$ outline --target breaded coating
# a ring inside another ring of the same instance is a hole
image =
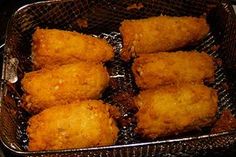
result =
[[[116,141],[118,132],[118,129],[112,116],[110,112],[113,108],[109,104],[105,104],[101,101],[95,100],[88,101],[74,102],[70,104],[64,105],[55,106],[47,109],[36,115],[30,118],[28,123],[27,132],[29,139],[29,145],[28,149],[31,151],[48,150],[66,149],[73,148],[79,148],[101,146],[113,145]]]
[[[26,73],[22,81],[22,86],[25,92],[24,101],[25,101],[24,108],[30,112],[36,113],[42,110],[56,105],[68,103],[78,99],[82,100],[85,99],[95,99],[99,98],[104,89],[108,86],[109,80],[109,76],[107,71],[105,67],[100,63],[96,63],[78,62],[79,63],[52,67],[51,69],[46,68],[36,71]]]
[[[135,99],[135,103],[139,109],[136,115],[137,119],[137,126],[136,131],[143,136],[153,139],[159,137],[174,135],[188,131],[198,129],[210,125],[215,119],[215,115],[217,111],[217,105],[218,99],[217,94],[215,90],[206,86],[198,84],[184,84],[181,86],[167,86],[159,88],[155,90],[145,90],[140,93]]]
[[[85,35],[75,32],[66,31],[54,29],[39,29],[38,27],[33,35],[32,50],[32,54],[33,62],[37,68],[44,67],[48,65],[53,65],[73,63],[79,60],[85,61],[100,62],[104,62],[109,60],[113,58],[114,54],[113,49],[104,39],[100,39],[89,35]]]
[[[201,17],[200,18],[194,17],[179,17],[161,16],[156,17],[152,17],[144,19],[134,20],[125,20],[121,23],[120,30],[121,34],[123,38],[123,45],[122,58],[125,60],[129,60],[131,56],[138,55],[144,53],[155,53],[165,51],[175,50],[196,42],[206,36],[209,31],[209,27],[205,18]]]
[[[134,62],[132,66],[132,70],[134,74],[136,83],[141,89],[146,89],[155,88],[161,85],[176,84],[181,83],[209,81],[210,82],[214,80],[214,73],[215,69],[214,64],[213,57],[212,57],[205,53],[200,53],[196,51],[191,51],[187,52],[181,51],[173,52],[170,53],[166,52],[162,52],[155,54],[143,54],[138,57]]]

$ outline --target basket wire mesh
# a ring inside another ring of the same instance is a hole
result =
[[[222,150],[228,148],[234,144],[236,140],[236,131],[217,133],[219,134],[209,134],[209,130],[178,137],[159,139],[153,141],[149,141],[141,139],[134,133],[135,122],[134,113],[137,111],[125,101],[120,102],[113,99],[120,93],[125,92],[129,96],[134,96],[137,92],[132,74],[130,70],[131,63],[126,63],[119,59],[119,54],[122,48],[122,40],[118,30],[121,21],[125,19],[135,19],[161,15],[182,16],[197,16],[206,15],[211,28],[210,32],[205,39],[196,45],[191,47],[186,47],[186,49],[196,49],[200,51],[204,51],[216,58],[222,60],[222,65],[218,65],[216,72],[216,81],[210,85],[218,90],[219,100],[219,116],[223,109],[228,108],[235,117],[236,113],[236,107],[235,103],[236,91],[236,69],[235,65],[236,61],[236,19],[232,8],[227,1],[223,0],[219,1],[215,0],[198,0],[194,1],[186,0],[103,0],[100,1],[96,0],[91,1],[83,0],[63,0],[59,1],[50,1],[33,3],[19,9],[12,17],[8,26],[5,46],[4,61],[1,85],[1,133],[2,141],[7,148],[13,153],[24,156],[38,156],[42,155],[53,156],[73,156],[77,155],[82,156],[159,156],[190,156],[203,153],[210,150]],[[119,107],[121,111],[123,120],[129,122],[128,124],[119,126],[121,130],[116,145],[103,147],[64,150],[50,151],[28,152],[26,146],[28,141],[25,130],[27,123],[28,114],[20,108],[22,92],[20,82],[23,77],[24,73],[32,70],[31,55],[31,37],[36,27],[47,28],[53,28],[76,31],[100,37],[106,39],[114,48],[116,52],[116,56],[114,60],[106,63],[109,71],[111,80],[116,82],[119,86],[110,86],[105,92],[102,98],[103,100]],[[136,3],[142,3],[143,7],[139,9],[127,9],[127,7]],[[88,27],[81,27],[77,21],[81,19],[86,19],[88,23]],[[219,49],[214,49],[211,47],[219,45]]]

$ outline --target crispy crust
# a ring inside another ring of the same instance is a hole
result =
[[[125,20],[121,23],[120,30],[123,40],[124,46],[123,44],[122,58],[125,60],[129,60],[131,56],[136,55],[143,53],[157,53],[157,52],[174,50],[196,42],[206,36],[209,31],[209,27],[205,18],[201,17],[202,18],[190,17],[178,17],[162,16],[157,17],[152,17],[144,19],[134,20]]]
[[[160,88],[156,90],[146,90],[141,92],[135,99],[135,103],[139,109],[138,113],[136,114],[137,120],[137,126],[136,131],[142,135],[153,139],[159,137],[173,135],[191,130],[198,129],[202,127],[210,125],[215,119],[215,115],[217,111],[217,94],[215,90],[202,85],[185,84],[181,86],[168,86]]]
[[[101,101],[93,100],[90,101],[74,102],[70,104],[51,107],[32,117],[30,119],[28,123],[27,133],[29,137],[29,145],[28,149],[31,151],[49,150],[90,147],[99,146],[113,145],[117,139],[118,129],[113,118],[111,118],[110,110],[113,108],[109,104],[105,104]]]
[[[78,63],[52,67],[51,69],[46,68],[36,71],[26,73],[22,81],[22,86],[25,92],[24,98],[25,102],[24,108],[29,111],[37,113],[38,112],[49,107],[61,104],[65,104],[79,99],[95,99],[99,98],[104,89],[108,86],[109,78],[108,72],[104,66],[100,63],[96,64],[94,63],[80,62]]]
[[[33,35],[32,52],[33,62],[37,68],[41,68],[50,65],[59,65],[77,62],[79,60],[85,61],[100,62],[104,62],[109,60],[113,58],[114,56],[113,48],[105,40],[93,37],[88,35],[84,35],[76,32],[72,32],[54,29],[41,29],[37,28]]]
[[[158,86],[165,85],[183,83],[208,81],[210,82],[214,80],[214,73],[215,69],[214,64],[213,57],[212,57],[205,53],[200,53],[196,51],[185,52],[183,51],[174,52],[170,53],[166,52],[162,52],[155,54],[143,54],[138,57],[140,58],[135,59],[134,64],[133,62],[132,70],[134,74],[136,83],[141,89],[157,88]]]

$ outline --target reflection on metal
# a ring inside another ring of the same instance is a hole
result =
[[[17,82],[18,79],[17,74],[17,69],[19,62],[17,58],[12,58],[8,61],[10,62],[7,62],[6,67],[6,75],[5,79],[11,83],[13,83]]]
[[[2,44],[1,46],[0,44],[0,49],[2,49],[5,45],[6,44]]]
[[[110,78],[124,78],[126,76],[124,75],[117,75],[113,76],[110,76]]]

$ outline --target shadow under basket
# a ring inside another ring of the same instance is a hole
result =
[[[119,107],[121,111],[123,119],[134,118],[134,112],[129,105],[113,100],[114,95],[124,92],[137,92],[132,74],[130,68],[131,63],[126,63],[119,59],[119,54],[122,48],[122,39],[119,33],[120,22],[126,19],[136,19],[162,15],[179,16],[206,16],[210,27],[210,31],[205,39],[195,45],[190,47],[185,47],[186,50],[193,49],[206,52],[217,59],[222,61],[222,64],[218,65],[215,75],[215,81],[211,86],[217,90],[219,98],[218,109],[218,118],[223,109],[229,109],[234,116],[236,115],[236,17],[232,7],[226,0],[194,0],[196,1],[187,0],[99,0],[88,1],[84,0],[60,0],[58,1],[49,1],[39,2],[27,5],[17,10],[10,20],[8,25],[4,50],[4,58],[1,83],[1,139],[6,148],[18,156],[40,156],[42,155],[51,156],[123,156],[191,156],[201,154],[210,151],[224,151],[231,147],[236,141],[236,131],[231,131],[214,134],[210,134],[209,127],[198,133],[190,133],[179,136],[168,137],[151,141],[139,138],[134,132],[135,122],[131,121],[125,125],[121,124],[119,136],[117,143],[112,146],[62,150],[29,152],[27,149],[28,138],[26,134],[27,120],[29,116],[20,106],[21,102],[21,97],[23,93],[20,82],[24,75],[24,73],[32,70],[31,51],[32,34],[37,27],[44,28],[55,28],[65,30],[75,31],[98,36],[107,40],[114,48],[116,55],[114,60],[106,63],[112,80],[117,82],[117,87],[109,87],[104,93],[102,97],[103,100]],[[81,19],[87,22],[86,26],[80,24]],[[138,4],[139,8],[128,7],[133,4]],[[111,77],[116,75],[124,77]]]

